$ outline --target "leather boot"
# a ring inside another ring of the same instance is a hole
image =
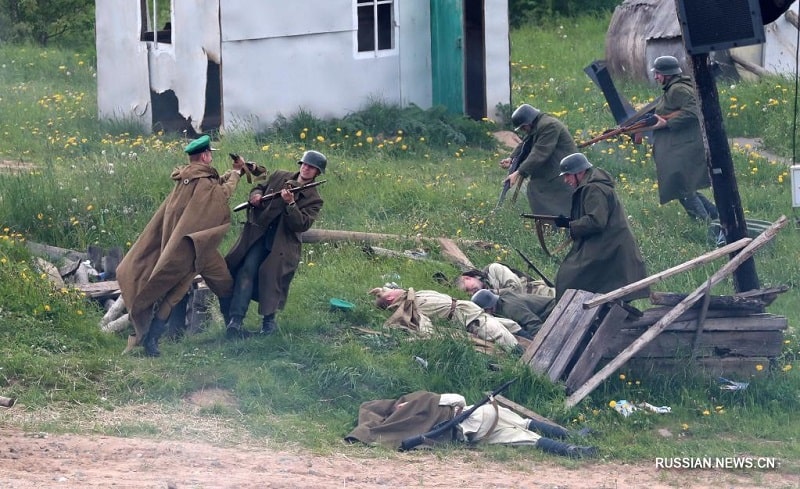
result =
[[[252,334],[243,327],[243,318],[238,316],[232,316],[230,321],[227,325],[225,334],[227,339],[242,339],[250,337]]]
[[[679,201],[684,208],[686,212],[691,218],[702,221],[706,221],[710,220],[709,214],[698,195],[696,194],[688,197],[679,199]]]
[[[231,304],[232,300],[232,297],[218,297],[219,308],[221,313],[223,317],[224,323],[227,326],[231,320],[230,311]]]
[[[167,320],[165,320],[154,318],[151,323],[149,330],[144,340],[144,344],[145,354],[150,357],[160,357],[160,352],[158,348],[158,343],[160,338],[166,330]]]
[[[530,419],[528,423],[528,430],[549,438],[558,438],[560,439],[567,438],[570,434],[568,430],[562,427],[549,423],[532,419]]]
[[[277,325],[275,319],[275,313],[263,316],[261,331],[259,332],[263,335],[269,335],[274,333],[277,328]]]
[[[565,443],[542,437],[536,442],[536,447],[548,453],[574,458],[589,458],[597,456],[599,450],[595,447],[589,446],[578,446]]]

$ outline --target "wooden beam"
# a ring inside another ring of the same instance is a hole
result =
[[[462,272],[476,268],[469,259],[452,239],[442,237],[437,239],[441,247],[441,253],[461,269]]]
[[[684,312],[700,299],[705,291],[710,287],[718,283],[733,272],[743,263],[748,260],[762,247],[772,240],[779,230],[787,225],[788,219],[782,215],[773,225],[751,242],[740,252],[714,274],[703,284],[690,294],[684,300],[644,333],[571,395],[566,399],[566,406],[570,408],[576,405],[603,381],[659,334]]]
[[[766,76],[770,74],[770,72],[762,67],[743,58],[744,57],[739,56],[732,52],[729,52],[732,60],[746,70],[758,76]]]
[[[583,307],[587,309],[624,297],[631,292],[638,290],[663,280],[679,273],[693,269],[723,256],[741,249],[748,245],[753,240],[750,238],[742,238],[742,239],[711,251],[681,264],[658,273],[613,291],[598,296],[584,303]]]
[[[765,308],[765,303],[757,298],[748,298],[735,295],[731,296],[723,296],[711,295],[709,300],[708,309],[723,309],[727,311],[735,310],[753,312],[764,312]],[[683,294],[664,292],[652,292],[650,298],[651,304],[663,306],[674,306],[681,302],[687,295]]]

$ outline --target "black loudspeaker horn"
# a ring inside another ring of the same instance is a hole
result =
[[[688,54],[692,55],[741,46],[763,43],[765,39],[759,0],[678,0],[678,16],[680,23],[685,47]]]
[[[766,25],[776,20],[787,11],[794,1],[795,0],[759,0],[759,2],[763,26]]]

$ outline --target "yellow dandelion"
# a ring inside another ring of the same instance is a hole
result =
[[[710,411],[706,409],[701,413],[705,416],[706,416],[710,415]]]
[[[762,371],[764,367],[763,366],[762,364],[757,364],[755,367],[756,370],[758,371]]]
[[[684,431],[688,431],[689,427],[690,426],[686,423],[682,423],[681,425],[681,429]]]
[[[81,310],[77,310],[76,313],[78,315],[83,315],[83,311]]]
[[[301,132],[299,136],[301,140],[307,139],[306,138],[306,134],[305,132]]]
[[[374,143],[373,142],[373,137],[370,136],[366,138],[366,142],[370,144]]]
[[[48,305],[44,305],[43,309],[47,312],[51,311],[51,307]]]
[[[624,381],[626,378],[625,374],[620,374],[619,377],[619,379]]]
[[[5,264],[7,263],[7,259],[4,257],[2,258],[0,258],[0,264],[6,265]]]
[[[39,220],[43,220],[43,215],[42,213],[38,213],[37,215],[37,219]]]
[[[615,400],[611,400],[609,403],[609,407],[614,408],[615,408],[617,404]]]
[[[92,206],[94,205],[91,204],[87,205],[86,210],[88,211],[92,211],[94,207]]]
[[[320,135],[319,134],[316,138],[317,141],[320,142],[324,142],[325,140],[324,136]]]
[[[360,130],[358,130],[355,134],[356,137],[361,137],[362,135],[362,131]]]
[[[790,364],[788,364],[783,367],[782,366],[782,371],[785,372],[787,372],[791,370],[792,369],[792,365]]]

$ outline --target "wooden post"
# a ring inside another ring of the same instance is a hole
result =
[[[715,285],[733,272],[743,263],[751,259],[752,255],[771,240],[781,228],[787,224],[788,220],[784,215],[763,233],[756,238],[744,249],[714,274],[702,285],[690,294],[679,304],[646,331],[572,394],[566,399],[566,407],[571,408],[577,404],[604,380],[634,355],[644,347],[701,298],[704,292],[708,292],[711,286]]]
[[[708,53],[691,55],[691,63],[696,93],[702,114],[701,122],[703,130],[707,161],[711,178],[714,197],[719,213],[720,224],[724,231],[728,243],[747,237],[747,226],[738,190],[729,144],[724,127],[716,84],[708,64]],[[752,258],[742,264],[734,273],[734,286],[737,293],[759,288],[759,284],[754,261]]]

